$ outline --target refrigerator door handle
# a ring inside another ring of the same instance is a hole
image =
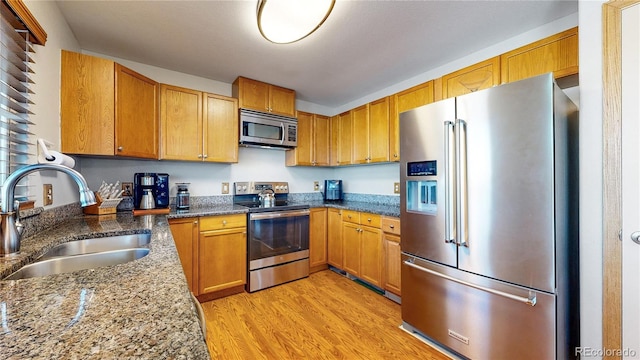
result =
[[[456,225],[455,220],[455,208],[454,204],[455,198],[455,188],[453,182],[455,178],[454,169],[455,171],[455,141],[454,122],[450,121],[445,121],[444,125],[444,155],[445,177],[444,181],[445,191],[445,200],[444,204],[445,210],[445,243],[451,243],[455,242],[455,231]]]
[[[527,298],[511,294],[501,291],[481,286],[468,282],[425,268],[414,263],[408,260],[404,260],[404,264],[408,266],[416,269],[445,279],[451,281],[476,289],[507,298],[524,303],[532,307],[536,305],[536,293],[532,291],[529,291],[529,297]]]
[[[457,244],[460,246],[469,247],[468,238],[468,219],[467,215],[468,211],[467,206],[467,151],[466,147],[467,143],[466,128],[466,121],[457,118],[455,131],[456,139],[456,150],[457,180],[456,185],[457,205],[457,229],[458,227],[457,236],[458,239]]]

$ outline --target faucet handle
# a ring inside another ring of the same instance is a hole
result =
[[[18,200],[14,200],[15,218],[15,226],[19,236],[21,236],[23,231],[24,231],[24,224],[20,222],[20,212],[19,205],[20,205]]]

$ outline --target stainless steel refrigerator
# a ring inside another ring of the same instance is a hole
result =
[[[400,114],[401,161],[402,309],[403,327],[440,345],[458,355],[474,359],[577,359],[575,348],[579,342],[578,233],[578,112],[575,106],[555,83],[551,73],[426,105]]]

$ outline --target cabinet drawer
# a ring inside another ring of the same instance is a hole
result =
[[[346,210],[342,210],[342,220],[346,222],[354,223],[359,224],[360,222],[360,213],[356,211]]]
[[[381,220],[382,226],[382,230],[386,233],[394,234],[396,235],[400,235],[400,219],[393,217],[382,217]]]
[[[363,225],[374,227],[379,229],[381,226],[381,216],[376,214],[366,213],[362,212],[364,213],[360,213],[360,223]]]
[[[241,227],[246,227],[246,214],[228,214],[230,215],[225,215],[202,217],[200,219],[200,232],[204,231],[225,229]]]

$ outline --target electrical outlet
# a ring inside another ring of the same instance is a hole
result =
[[[224,194],[229,194],[229,183],[227,182],[223,182],[222,184],[222,188],[221,193]]]
[[[43,205],[45,206],[54,204],[53,203],[53,195],[52,184],[43,184]]]
[[[314,181],[313,186],[314,191],[319,191],[319,181]]]
[[[394,185],[394,194],[400,194],[400,184],[399,182],[395,182]]]

